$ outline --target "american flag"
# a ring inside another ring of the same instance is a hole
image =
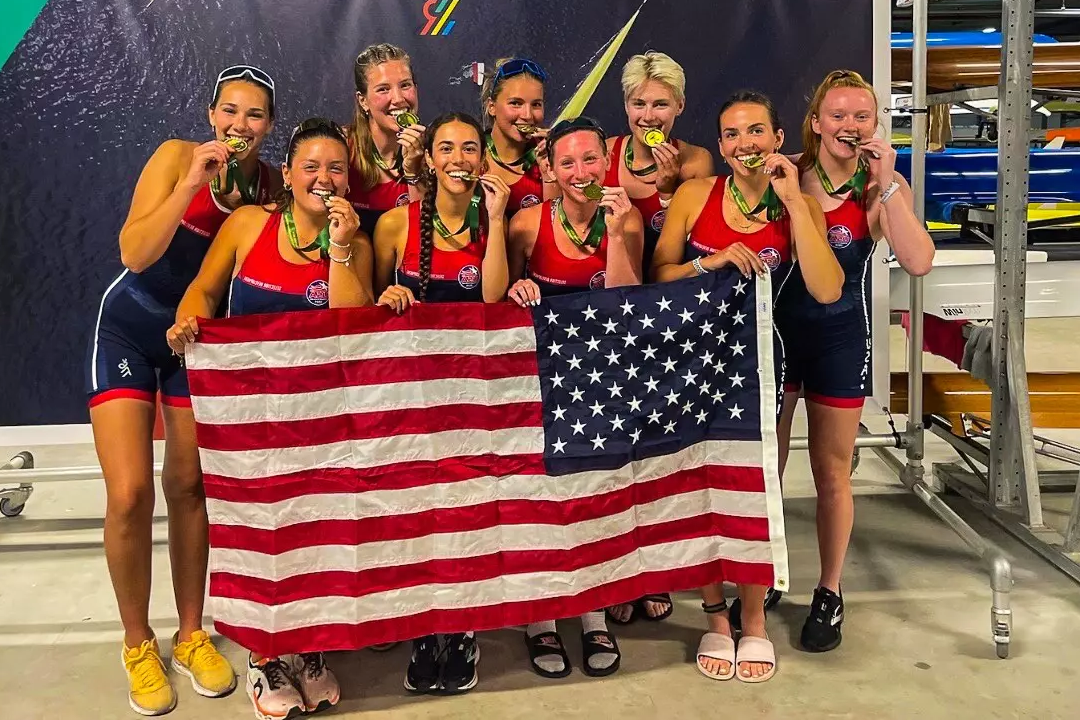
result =
[[[776,453],[773,341],[769,279],[747,280],[732,271],[667,284],[600,291],[546,299],[538,308],[477,304],[417,305],[398,318],[383,307],[207,321],[187,358],[211,527],[211,610],[219,633],[264,654],[350,649],[438,632],[490,629],[571,616],[650,593],[698,587],[721,578],[787,588],[787,560]]]

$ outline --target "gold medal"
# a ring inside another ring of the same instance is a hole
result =
[[[396,115],[395,120],[402,129],[421,123],[419,117],[414,113],[410,111],[405,111]]]
[[[471,182],[479,180],[479,176],[467,172],[461,171],[451,171],[448,175],[453,178]]]
[[[643,141],[646,146],[653,148],[665,142],[666,140],[664,133],[658,129],[651,129],[645,133],[643,137]]]
[[[847,136],[848,137],[837,137],[836,139],[840,142],[848,145],[853,148],[857,148],[860,142],[860,138]]]
[[[312,191],[312,193],[319,196],[323,198],[324,204],[328,207],[330,207],[333,196],[332,192],[327,190],[321,190],[317,189]]]
[[[242,153],[247,150],[249,146],[245,139],[230,136],[225,138],[223,142],[237,153]]]
[[[764,163],[764,157],[761,155],[754,155],[747,159],[739,161],[748,169],[755,169],[762,166]]]
[[[521,134],[527,136],[534,134],[538,130],[535,126],[527,124],[520,124],[515,126]]]
[[[604,195],[603,190],[600,186],[595,183],[592,183],[583,189],[583,193],[588,200],[598,201],[602,199]]]

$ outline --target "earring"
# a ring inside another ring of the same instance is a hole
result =
[[[292,188],[290,183],[286,182],[283,187],[285,191],[287,191],[291,192]]]

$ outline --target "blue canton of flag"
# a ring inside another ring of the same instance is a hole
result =
[[[759,337],[772,338],[769,278],[746,279],[734,269],[670,283],[623,288],[555,297],[543,301],[533,312],[542,400],[545,443],[544,458],[549,474],[559,475],[593,469],[616,469],[633,460],[669,454],[705,440],[762,440],[762,377],[769,388],[768,422],[773,422],[773,362],[759,359]]]

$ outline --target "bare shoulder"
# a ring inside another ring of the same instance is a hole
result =
[[[515,214],[511,220],[510,225],[511,232],[521,232],[538,226],[539,224],[545,203],[540,203],[520,210]]]
[[[408,205],[402,205],[383,213],[377,222],[374,231],[374,237],[376,241],[393,242],[401,235],[407,231],[409,207]]]
[[[717,182],[724,182],[719,176],[709,176],[711,177],[693,178],[686,181],[679,186],[676,195],[688,200],[699,199],[703,202],[712,191]]]
[[[231,232],[244,234],[247,230],[256,228],[260,230],[273,210],[273,206],[251,204],[253,205],[243,205],[233,210],[226,222]]]

